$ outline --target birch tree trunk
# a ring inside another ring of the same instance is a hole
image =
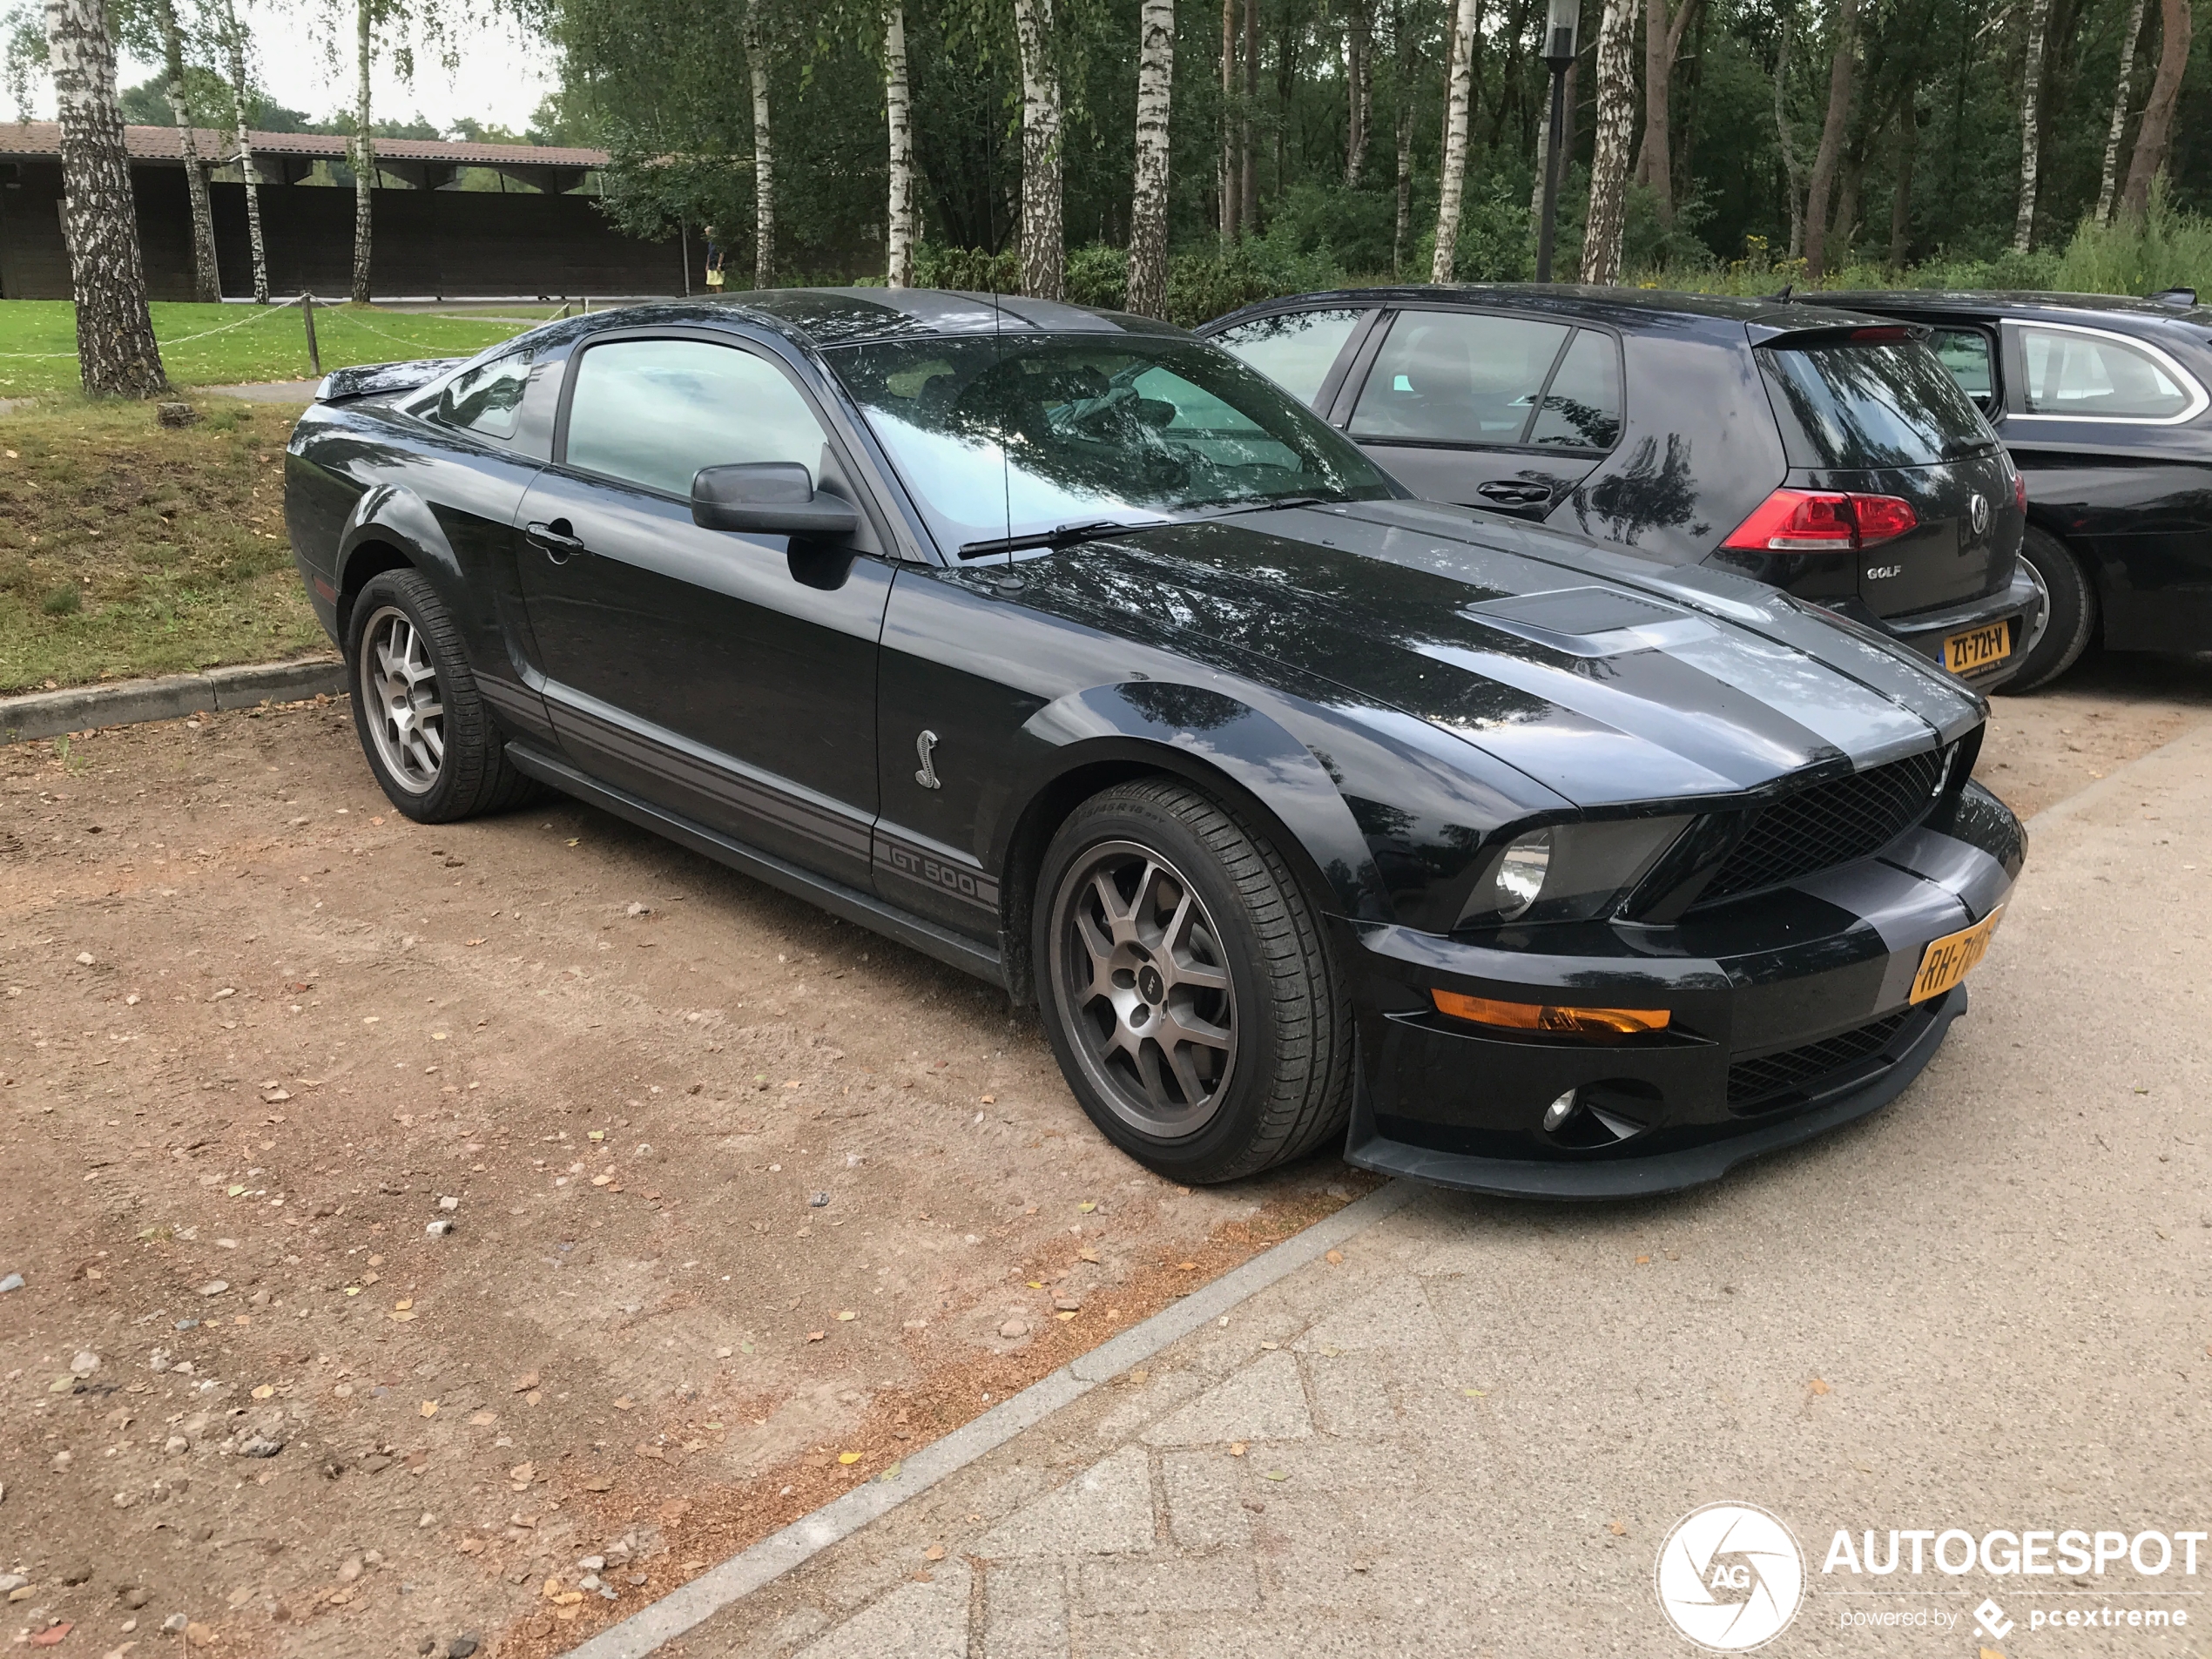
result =
[[[2170,141],[2173,118],[2190,51],[2192,23],[2189,0],[2161,0],[2161,46],[2159,64],[2140,125],[2119,215],[2128,223],[2141,225],[2147,214],[2152,183],[2164,165]]]
[[[1346,67],[1348,110],[1346,163],[1344,179],[1347,188],[1359,188],[1369,138],[1368,130],[1372,102],[1372,0],[1349,0],[1346,40]]]
[[[206,172],[199,152],[197,136],[186,103],[183,49],[173,0],[156,0],[156,21],[161,33],[166,78],[165,94],[179,135],[187,186],[193,234],[195,299],[204,303],[219,302],[221,298]]]
[[[1218,185],[1221,238],[1225,244],[1236,239],[1241,221],[1240,200],[1241,172],[1236,140],[1238,92],[1237,0],[1223,0],[1221,64],[1221,145]]]
[[[1022,82],[1022,261],[1023,291],[1028,297],[1058,300],[1064,296],[1061,134],[1061,90],[1054,49],[1050,0],[1015,0]]]
[[[1244,98],[1240,110],[1238,142],[1241,161],[1240,202],[1242,232],[1248,235],[1258,233],[1258,151],[1254,142],[1253,115],[1258,105],[1259,74],[1258,56],[1258,0],[1244,0]]]
[[[246,107],[247,78],[244,35],[236,15],[235,0],[222,0],[222,30],[231,86],[235,133],[241,168],[248,226],[254,303],[266,306],[269,301],[269,282],[259,197],[260,179],[250,140]]]
[[[1392,266],[1393,279],[1403,275],[1404,248],[1410,225],[1412,152],[1411,93],[1414,56],[1404,0],[1392,0],[1391,16],[1394,51],[1393,60],[1394,120],[1396,148],[1395,204]]]
[[[1645,19],[1644,125],[1636,180],[1653,190],[1660,224],[1670,227],[1674,221],[1670,123],[1671,77],[1686,27],[1699,7],[1700,0],[1678,0],[1670,17],[1669,0],[1647,0]]]
[[[1855,63],[1856,0],[1838,0],[1826,114],[1808,189],[1804,214],[1804,254],[1808,280],[1817,280],[1824,273],[1830,199],[1838,169],[1851,98]]]
[[[1136,149],[1128,280],[1123,306],[1136,314],[1165,319],[1168,260],[1167,221],[1170,154],[1170,112],[1175,41],[1175,0],[1143,0],[1140,14],[1140,48],[1135,125]]]
[[[752,101],[756,206],[754,288],[764,289],[774,286],[776,232],[775,228],[774,159],[769,89],[767,51],[759,0],[753,0],[747,9],[743,42],[748,64]]]
[[[2019,195],[2013,251],[2022,254],[2029,251],[2033,239],[2040,158],[2040,111],[2045,47],[2050,13],[2050,0],[2033,0],[2029,9],[2024,62],[2021,110],[2021,152]]]
[[[901,0],[889,0],[885,15],[886,100],[889,151],[887,222],[887,287],[903,288],[913,286],[915,234],[915,185],[909,75]],[[1029,204],[1028,161],[1025,145],[1024,194],[1024,241],[1026,266]],[[1024,37],[1025,93],[1027,80],[1027,44]]]
[[[116,86],[114,50],[102,0],[46,0],[44,20],[50,65],[62,132],[63,216],[71,265],[80,378],[88,395],[147,398],[166,390],[165,378],[151,323],[132,192]]]
[[[356,0],[357,24],[357,87],[355,117],[356,130],[354,161],[355,175],[355,222],[351,296],[355,304],[368,304],[371,295],[372,242],[373,233],[372,191],[374,171],[374,141],[370,128],[373,44],[371,0]]]
[[[1911,198],[1918,148],[1918,120],[1913,100],[1908,96],[1902,109],[1896,158],[1888,263],[1892,270],[1902,271],[1908,260],[1911,234]]]
[[[1458,0],[1453,28],[1439,206],[1430,282],[1440,285],[1453,281],[1456,261],[1456,245],[1461,215],[1470,121],[1471,57],[1467,44],[1473,34],[1480,0]]]
[[[1611,285],[1618,280],[1625,220],[1626,189],[1635,119],[1632,0],[1606,0],[1596,52],[1597,103],[1589,203],[1586,221],[1581,276],[1585,284]]]
[[[1791,226],[1787,259],[1797,260],[1804,249],[1804,176],[1796,147],[1786,95],[1790,33],[1794,8],[1784,6],[1779,16],[1774,88],[1774,110],[1778,146],[1784,165]]]
[[[2134,55],[2141,28],[2146,0],[2131,0],[2121,47],[2118,80],[2103,157],[2100,192],[2095,211],[2095,221],[2101,225],[2110,223],[2117,185],[2118,159],[2125,130],[2131,92]]]

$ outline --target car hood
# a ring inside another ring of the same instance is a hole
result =
[[[1024,563],[1025,604],[1077,612],[1114,632],[1148,638],[1360,718],[1415,718],[1463,739],[1582,807],[1740,792],[1842,756],[1862,768],[1965,734],[1986,714],[1980,700],[1877,635],[1752,582],[1709,569],[1659,567],[1556,531],[1430,502],[1379,502],[1261,511],[1140,530]]]

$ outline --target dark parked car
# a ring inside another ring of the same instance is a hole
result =
[[[2042,684],[2068,668],[2094,639],[2112,649],[2196,652],[2212,649],[2212,310],[2182,290],[2155,300],[2048,293],[1867,293],[1823,296],[1824,300],[1927,325],[1937,353],[1988,416],[2028,481],[2029,520],[2021,560],[2048,595],[2048,624],[2030,634],[2015,690]]]
[[[2006,680],[2040,611],[2033,582],[2015,567],[2024,515],[2019,478],[1986,422],[1946,378],[1917,327],[1784,302],[1594,287],[1501,286],[1345,291],[1268,302],[1224,317],[1200,330],[1293,390],[1420,496],[1514,514],[1615,543],[1659,563],[1731,568],[1893,636],[1986,691]]]
[[[1919,659],[1729,572],[1657,566],[1544,529],[1412,501],[1354,447],[1238,359],[1163,325],[1040,302],[864,289],[751,294],[744,305],[645,307],[547,325],[466,364],[334,375],[290,442],[287,513],[299,568],[351,666],[362,747],[394,805],[425,822],[469,817],[549,784],[1035,1001],[1074,1094],[1102,1131],[1150,1168],[1193,1182],[1233,1178],[1342,1136],[1356,1163],[1487,1190],[1595,1197],[1683,1186],[1878,1108],[1913,1077],[1945,1035],[2022,861],[2020,826],[1971,778],[1986,705]]]

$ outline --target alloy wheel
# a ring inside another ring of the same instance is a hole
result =
[[[428,793],[437,783],[443,761],[445,741],[443,699],[424,636],[414,619],[396,605],[384,605],[372,614],[361,635],[359,691],[368,729],[387,772],[401,788],[413,794]]]
[[[1050,936],[1059,999],[1076,1055],[1089,1080],[1116,1115],[1143,1135],[1178,1140],[1198,1132],[1217,1114],[1234,1072],[1238,1047],[1234,988],[1217,928],[1190,883],[1159,853],[1134,842],[1112,840],[1093,847],[1069,868],[1055,895]]]

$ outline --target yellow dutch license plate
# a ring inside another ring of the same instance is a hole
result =
[[[1945,665],[1953,674],[1971,673],[1993,665],[2008,658],[2011,651],[2010,623],[2001,621],[1946,637],[1944,642]]]
[[[2002,905],[1975,926],[1932,941],[1925,948],[1909,999],[1915,1005],[1945,994],[1961,982],[1986,954],[1991,939],[2003,914]]]

